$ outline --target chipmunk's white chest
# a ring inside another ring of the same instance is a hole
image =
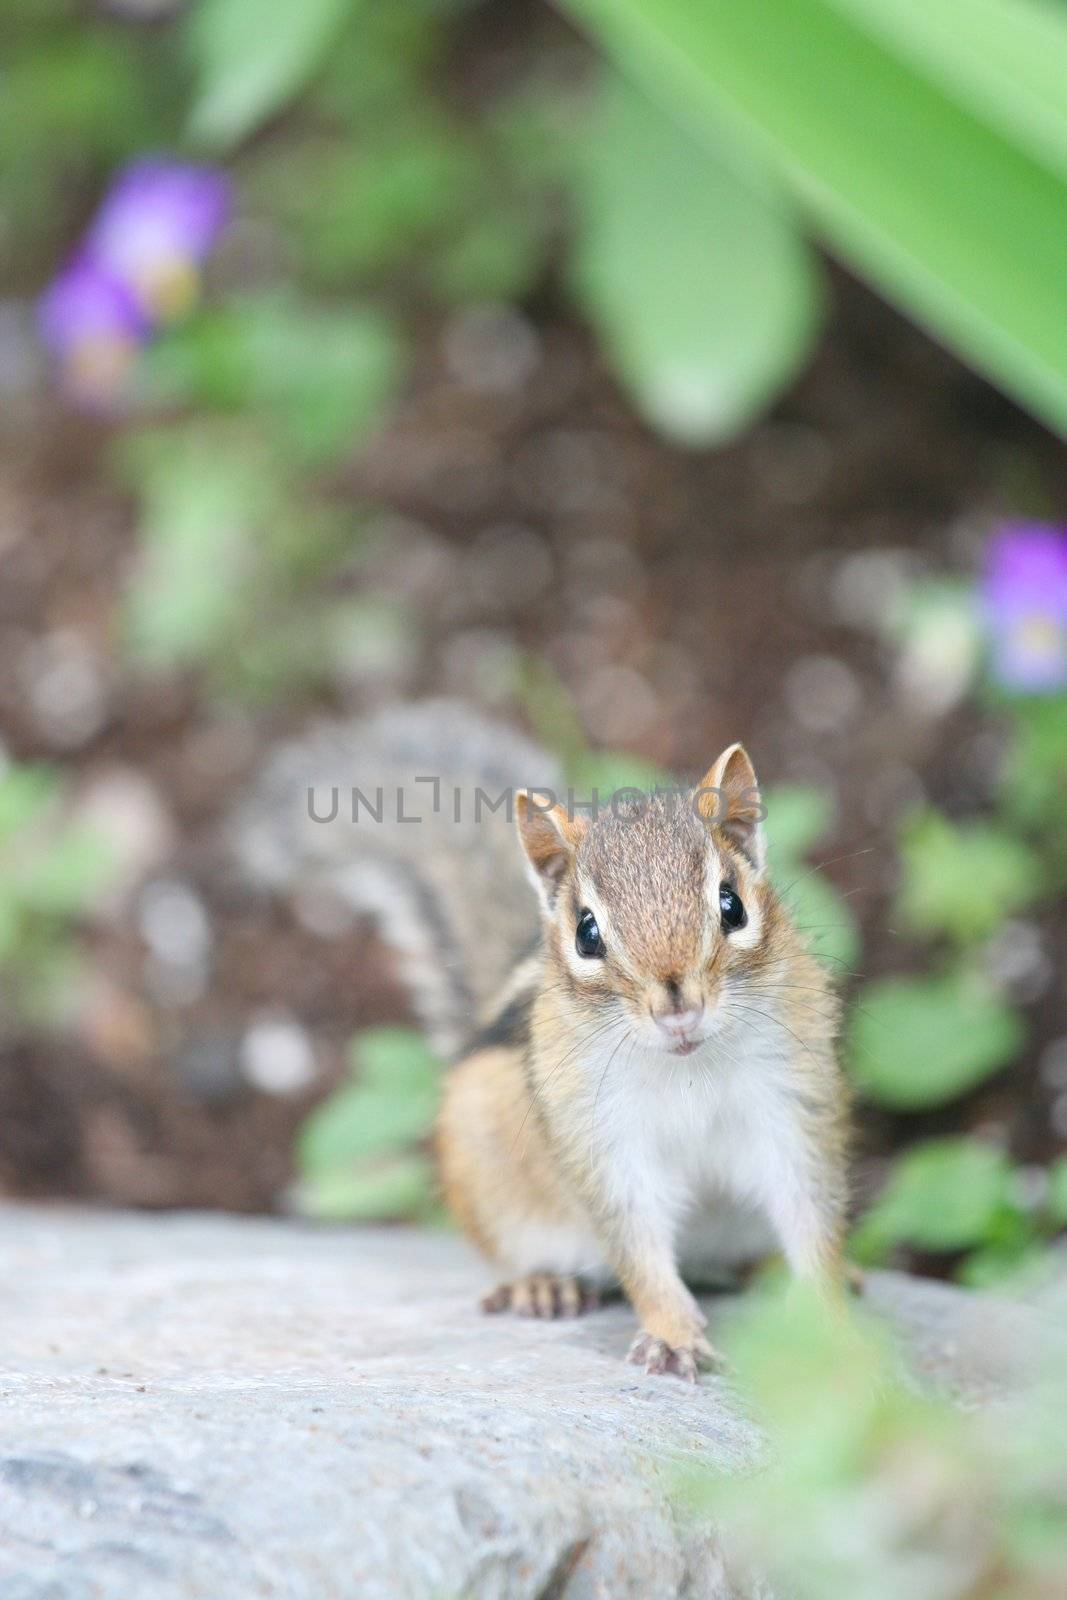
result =
[[[765,1212],[769,1185],[794,1167],[802,1149],[781,1051],[768,1049],[758,1041],[739,1039],[690,1058],[676,1059],[651,1051],[629,1062],[611,1085],[605,1076],[591,1134],[609,1167],[619,1198],[663,1217],[680,1242],[683,1257],[722,1261],[746,1258],[769,1243],[763,1223],[752,1226],[756,1213]]]

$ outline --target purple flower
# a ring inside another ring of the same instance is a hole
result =
[[[138,347],[147,334],[147,321],[133,294],[83,251],[56,277],[38,304],[38,322],[42,339],[60,365],[64,386],[74,397],[92,405],[106,405],[121,388]]]
[[[991,643],[993,676],[1007,689],[1031,693],[1052,693],[1067,687],[1067,531],[1041,524],[1006,524],[989,544],[983,593],[985,615]]]
[[[133,164],[121,174],[103,203],[86,236],[85,249],[114,277],[128,286],[152,321],[171,321],[193,305],[199,288],[199,270],[229,219],[231,204],[230,183],[219,170],[159,159],[146,159]]]

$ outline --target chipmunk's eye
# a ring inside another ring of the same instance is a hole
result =
[[[720,910],[723,927],[727,931],[737,929],[745,925],[747,918],[744,906],[740,898],[730,886],[724,883],[720,885],[719,898]]]
[[[577,926],[575,943],[578,954],[585,958],[604,957],[605,951],[599,928],[593,913],[587,909],[581,912]]]

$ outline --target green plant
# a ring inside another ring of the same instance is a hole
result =
[[[45,767],[12,764],[0,776],[0,989],[3,993],[5,1015],[21,1024],[46,1025],[62,1019],[79,965],[76,925],[106,888],[114,867],[108,851],[89,830],[71,823],[64,814],[62,790],[58,778]]]
[[[1067,75],[1067,19],[1060,8],[1032,0],[905,0],[655,0],[566,0],[566,9],[604,44],[619,65],[717,151],[725,131],[744,142],[825,243],[935,334],[1055,428],[1067,429],[1067,331],[1060,310],[1061,260],[1067,240],[1067,113],[1061,85]]]
[[[426,1219],[435,1215],[433,1168],[426,1146],[438,1098],[442,1066],[418,1033],[403,1027],[384,1027],[362,1033],[353,1040],[350,1053],[351,1077],[310,1115],[297,1142],[298,1187],[295,1200],[302,1211],[320,1220],[394,1220],[398,1218]]]
[[[1067,1353],[1059,1340],[1046,1367],[1018,1396],[1008,1416],[998,1407],[969,1411],[913,1383],[885,1328],[855,1314],[836,1318],[797,1290],[752,1295],[721,1334],[745,1400],[767,1432],[767,1454],[758,1472],[714,1475],[697,1466],[684,1476],[679,1500],[690,1516],[713,1518],[733,1584],[745,1592],[761,1592],[765,1583],[800,1600],[898,1600],[903,1593],[924,1600],[1041,1600],[1060,1592],[1067,1573],[1067,1505],[1057,1424],[1067,1393]]]

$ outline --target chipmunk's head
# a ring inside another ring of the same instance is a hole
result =
[[[695,790],[640,795],[630,790],[592,817],[531,791],[518,795],[517,816],[520,837],[542,905],[552,978],[565,1002],[585,1016],[628,1021],[634,1036],[673,1055],[690,1055],[719,1026],[721,1001],[732,977],[751,975],[765,957],[765,940],[775,907],[764,876],[763,811],[753,767],[744,749],[735,743],[720,756]]]

